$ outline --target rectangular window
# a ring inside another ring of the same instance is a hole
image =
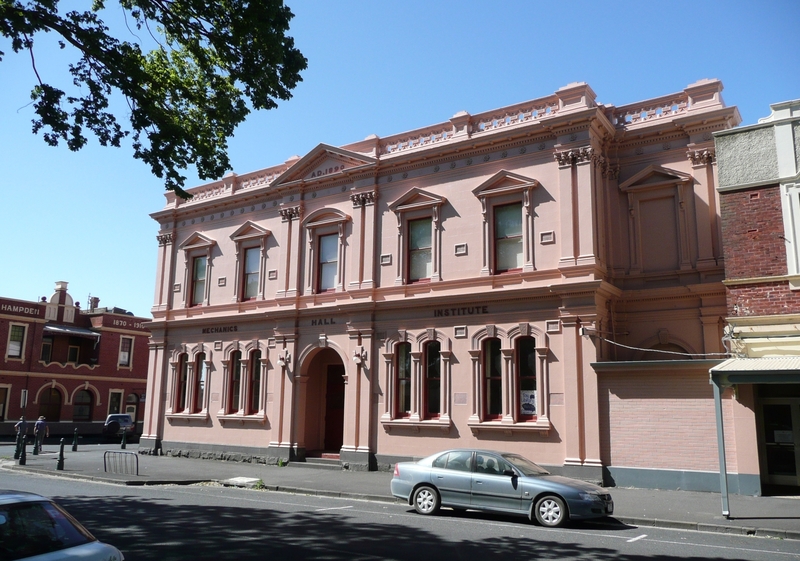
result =
[[[494,212],[495,254],[495,272],[502,272],[522,269],[523,263],[522,220],[522,203],[513,204],[495,207]]]
[[[196,257],[193,261],[192,288],[191,303],[192,306],[202,305],[205,297],[206,279],[206,273],[207,257]]]
[[[323,235],[318,238],[319,267],[318,272],[318,291],[322,292],[335,289],[337,281],[338,259],[338,234]]]
[[[409,417],[411,409],[411,345],[408,343],[403,343],[398,345],[396,353],[397,358],[396,371],[396,382],[397,400],[396,405],[397,409],[396,413],[397,417]]]
[[[79,346],[70,345],[68,348],[68,355],[67,362],[70,363],[76,364],[79,362],[80,348]]]
[[[23,352],[23,347],[25,336],[25,331],[26,327],[22,325],[11,325],[9,337],[8,349],[7,354],[8,358],[22,358]]]
[[[261,351],[254,351],[251,355],[251,359],[249,364],[250,368],[250,381],[249,379],[250,391],[249,393],[250,397],[250,414],[254,414],[260,412],[260,407],[261,363]]]
[[[133,339],[128,337],[122,337],[120,343],[119,366],[129,367],[131,363],[131,353],[132,349]]]
[[[46,363],[50,363],[52,359],[52,353],[53,337],[44,337],[42,341],[42,345],[41,349],[40,360]]]
[[[518,410],[521,420],[531,420],[535,418],[537,414],[537,401],[536,358],[535,339],[528,337],[519,338],[517,345],[518,384],[519,390],[519,406]]]
[[[440,345],[439,341],[431,341],[426,345],[425,352],[425,363],[426,367],[425,376],[426,383],[425,388],[426,418],[438,418],[441,413],[440,406],[441,384],[441,368]]]
[[[502,414],[502,359],[500,347],[501,346],[499,338],[487,339],[484,345],[484,414],[486,419],[499,419]]]
[[[109,403],[108,414],[117,414],[121,412],[122,398],[123,393],[120,391],[111,391],[109,397]]]
[[[206,378],[206,374],[205,353],[199,353],[196,358],[195,371],[195,385],[194,406],[193,408],[194,412],[199,412],[204,409],[204,405]]]
[[[424,279],[430,279],[432,272],[432,218],[424,218],[422,219],[408,221],[408,256],[409,282],[417,282]]]
[[[242,300],[246,300],[256,298],[258,293],[260,266],[260,248],[249,248],[245,250],[243,268],[243,293]]]

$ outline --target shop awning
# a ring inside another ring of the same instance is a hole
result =
[[[722,392],[725,388],[738,384],[763,384],[800,383],[800,356],[781,356],[779,357],[761,357],[751,358],[737,357],[731,358],[711,368],[709,374],[714,393],[718,448],[720,471],[720,478],[722,505],[722,514],[726,517],[730,516],[725,452],[724,433],[721,399]]]
[[[87,329],[78,327],[58,325],[45,325],[43,331],[53,335],[62,335],[78,337],[89,338],[96,340],[100,339],[100,333]]]

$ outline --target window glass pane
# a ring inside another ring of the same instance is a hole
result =
[[[411,346],[409,343],[404,343],[397,346],[397,396],[398,400],[397,407],[398,414],[406,414],[410,413],[411,405],[411,358],[410,354]]]
[[[22,344],[24,340],[25,328],[24,326],[15,325],[11,326],[8,350],[8,357],[20,358],[22,355]]]
[[[496,417],[502,415],[502,359],[500,349],[500,339],[493,338],[486,341],[484,345],[484,375],[485,379],[484,392],[485,392],[484,401],[485,412],[488,417]]]
[[[240,394],[241,384],[241,353],[237,351],[232,354],[230,391],[229,398],[229,412],[236,413],[239,409]]]
[[[518,340],[517,347],[517,361],[520,393],[519,398],[519,411],[521,415],[528,416],[535,416],[537,413],[536,402],[537,391],[536,370],[536,360],[535,339],[528,337],[523,337]]]
[[[121,340],[119,362],[120,366],[130,366],[130,355],[132,339],[124,337]]]
[[[261,369],[261,351],[254,351],[251,356],[250,365],[251,376],[250,381],[250,397],[251,395],[250,410],[251,413],[257,413],[260,409],[260,391]]]
[[[244,274],[244,289],[243,298],[247,299],[256,298],[258,291],[259,274],[260,264],[260,248],[250,248],[245,251]]]
[[[203,303],[205,292],[206,268],[206,257],[199,257],[194,259],[193,280],[192,305],[197,305]]]
[[[431,249],[423,249],[421,250],[415,250],[410,253],[409,258],[410,263],[409,268],[409,276],[410,280],[416,280],[430,278],[432,273],[431,258]]]
[[[426,370],[425,374],[426,378],[426,414],[431,417],[436,416],[440,414],[440,395],[441,381],[440,374],[441,370],[440,365],[440,343],[437,341],[431,341],[426,346]]]
[[[522,235],[522,213],[521,204],[516,204],[495,207],[495,233],[497,238],[513,237]]]
[[[506,271],[512,269],[522,268],[523,262],[522,238],[511,238],[509,239],[498,239],[496,245],[496,269],[499,271]]]
[[[10,561],[32,557],[46,556],[47,559],[65,559],[73,556],[52,553],[95,541],[93,536],[84,529],[73,524],[66,514],[50,502],[28,502],[19,504],[8,504],[0,506],[0,520],[4,521],[0,526],[0,544],[2,544],[3,555],[2,559]]]
[[[319,290],[327,290],[334,289],[337,283],[338,255],[338,236],[334,234],[332,235],[320,236],[319,241]]]
[[[51,336],[43,338],[41,352],[40,360],[49,363],[52,357],[52,340]]]
[[[319,241],[319,249],[320,261],[321,263],[332,262],[336,262],[338,255],[338,237],[335,233],[331,235],[320,236]]]
[[[206,382],[206,375],[205,354],[200,352],[197,357],[195,369],[196,373],[195,404],[195,410],[198,411],[202,410],[204,406],[204,394]]]
[[[186,355],[182,355],[179,367],[179,377],[178,390],[177,411],[184,411],[186,408],[187,384],[188,372],[188,362]],[[118,413],[120,410],[112,411],[110,407],[109,413],[113,412]]]
[[[471,463],[472,451],[455,451],[449,453],[446,468],[447,469],[459,471],[471,471]]]
[[[429,218],[424,219],[409,221],[408,225],[409,233],[409,248],[413,250],[416,249],[427,248],[431,247],[431,231],[432,220]]]

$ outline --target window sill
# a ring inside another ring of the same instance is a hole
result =
[[[548,419],[541,417],[535,421],[523,421],[519,422],[499,421],[484,421],[486,422],[472,421],[468,422],[468,425],[474,435],[484,432],[503,432],[509,435],[520,432],[537,432],[546,435],[552,427]]]
[[[207,421],[209,417],[208,411],[204,411],[193,413],[184,412],[178,413],[167,413],[166,418],[171,421],[176,420],[180,420],[182,419],[187,421],[194,420],[203,421]]]
[[[442,415],[439,419],[413,420],[407,418],[389,419],[382,419],[381,423],[383,427],[387,432],[391,432],[395,428],[401,428],[410,429],[414,432],[418,432],[422,429],[437,429],[443,432],[449,432],[452,426],[451,418]]]
[[[217,414],[217,420],[224,425],[230,423],[238,423],[243,426],[246,423],[255,423],[266,424],[267,420],[266,414],[263,410],[258,413],[250,415],[236,414]]]

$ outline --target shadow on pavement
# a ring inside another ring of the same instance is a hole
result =
[[[261,560],[266,559],[325,560],[389,559],[423,561],[494,559],[580,559],[606,561],[685,560],[694,561],[721,559],[717,557],[649,556],[626,554],[614,549],[567,542],[511,538],[445,540],[429,531],[392,524],[373,522],[365,525],[342,513],[285,513],[262,508],[172,505],[149,499],[130,496],[107,498],[55,498],[92,531],[98,539],[116,545],[130,560],[209,560],[214,559]],[[473,513],[446,513],[443,509],[442,516],[472,517]],[[526,523],[517,518],[513,523]]]

